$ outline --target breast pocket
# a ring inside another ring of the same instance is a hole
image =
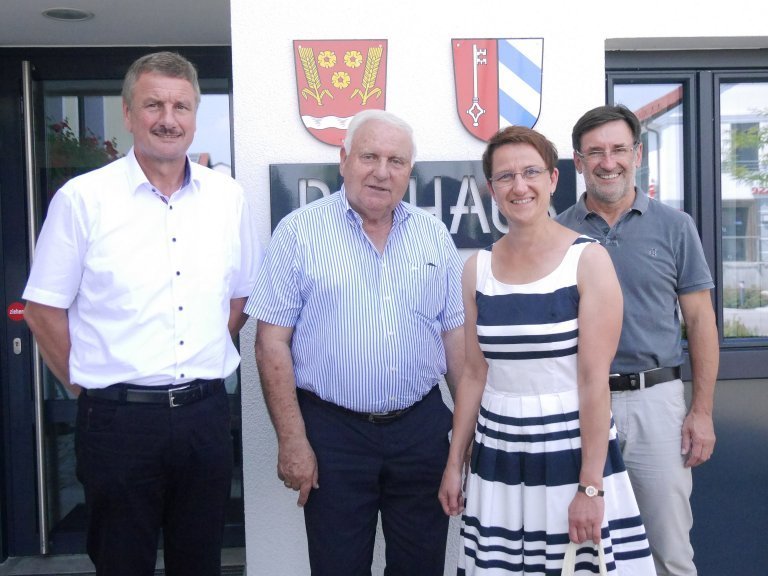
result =
[[[446,294],[445,270],[439,263],[425,262],[411,265],[403,290],[403,296],[406,306],[414,312],[430,320],[435,320],[443,310]]]

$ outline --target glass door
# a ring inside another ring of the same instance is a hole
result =
[[[24,188],[1,188],[4,205],[13,202],[26,204],[26,242],[17,237],[3,241],[3,256],[13,253],[16,266],[24,264],[26,273],[35,238],[45,217],[48,204],[59,188],[70,178],[104,165],[124,155],[132,146],[132,136],[123,126],[120,92],[123,74],[135,57],[151,50],[101,50],[95,51],[72,51],[72,59],[64,69],[57,65],[61,55],[39,50],[31,54],[13,54],[21,70],[24,146]],[[34,435],[17,431],[11,414],[6,429],[6,446],[27,445],[35,449],[8,453],[6,460],[6,477],[14,495],[25,502],[17,512],[12,505],[8,516],[34,511],[35,522],[16,524],[9,516],[4,530],[10,535],[8,553],[12,555],[85,552],[85,516],[83,491],[75,476],[74,439],[76,400],[44,365],[36,353],[32,339],[26,334],[20,341],[19,361],[29,363],[29,368],[20,372],[26,393],[11,385],[12,376],[3,371],[3,393],[24,406],[24,412],[32,416]],[[179,49],[198,65],[202,93],[196,135],[189,152],[192,160],[232,175],[229,52],[217,49],[195,54]],[[232,431],[236,460],[227,530],[227,545],[242,546],[244,542],[240,426],[239,378],[236,372],[226,382],[231,401],[233,418]],[[12,287],[13,299],[19,300],[24,281]],[[34,476],[34,490],[27,482]]]

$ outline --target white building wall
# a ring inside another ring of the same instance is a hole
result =
[[[541,114],[536,127],[556,144],[562,158],[571,156],[570,133],[572,125],[586,109],[605,103],[604,51],[606,47],[627,49],[755,47],[755,38],[764,33],[764,0],[731,0],[725,9],[703,11],[701,3],[688,0],[669,1],[649,0],[641,4],[547,1],[529,2],[502,0],[419,2],[320,2],[300,0],[289,2],[254,2],[250,0],[231,0],[234,83],[234,133],[237,178],[246,188],[256,216],[261,240],[267,244],[270,232],[268,168],[271,163],[325,163],[338,161],[338,150],[315,139],[305,129],[299,117],[292,40],[387,38],[388,46],[386,108],[413,124],[420,160],[479,160],[485,145],[465,131],[456,113],[451,38],[544,38],[543,93]],[[277,443],[262,397],[252,351],[255,322],[249,320],[242,335],[242,397],[247,557],[249,576],[301,576],[309,574],[303,520],[294,492],[286,490],[276,476]],[[452,522],[445,574],[455,574],[458,523]],[[372,574],[381,576],[384,564],[380,537]]]

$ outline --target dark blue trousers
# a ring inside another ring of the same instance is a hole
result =
[[[165,573],[169,576],[219,576],[221,572],[221,552],[226,506],[230,491],[233,463],[233,453],[228,400],[223,386],[216,394],[200,401],[174,408],[164,405],[124,403],[79,396],[76,435],[77,475],[84,487],[88,519],[87,549],[99,576],[154,576],[160,530],[163,534]]]
[[[309,441],[317,457],[319,473],[319,488],[312,491],[304,509],[312,576],[370,576],[377,522],[380,513],[386,548],[386,576],[443,576],[448,520],[438,501],[438,491],[447,457],[452,416],[436,386],[423,400],[399,419],[385,424],[375,424],[299,395],[299,399]]]

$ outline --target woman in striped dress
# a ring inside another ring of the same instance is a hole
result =
[[[596,242],[563,227],[549,217],[549,204],[558,180],[556,148],[544,136],[528,128],[509,127],[492,137],[483,156],[483,167],[493,198],[509,225],[509,231],[490,248],[476,253],[467,260],[462,279],[465,305],[466,365],[456,393],[451,449],[439,496],[447,515],[463,514],[458,575],[559,575],[568,540],[580,544],[576,560],[577,574],[597,574],[597,555],[593,544],[602,541],[609,575],[651,576],[655,574],[645,532],[618,446],[610,411],[609,366],[618,344],[622,314],[621,291],[608,253]],[[462,468],[474,433],[474,438],[464,498]]]

